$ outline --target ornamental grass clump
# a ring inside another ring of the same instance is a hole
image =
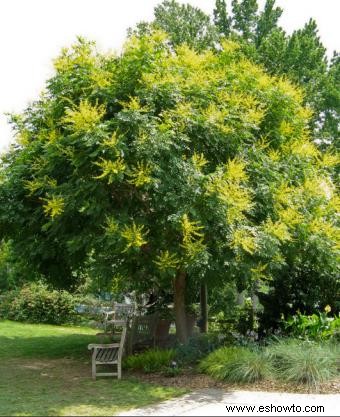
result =
[[[235,383],[244,383],[255,382],[264,379],[270,375],[270,366],[269,362],[261,350],[253,350],[243,347],[224,347],[213,352],[200,362],[199,368],[200,370],[217,379]]]
[[[273,374],[276,379],[298,384],[304,384],[312,388],[317,389],[320,383],[327,381],[333,378],[338,374],[339,360],[339,349],[335,344],[327,343],[319,343],[294,339],[284,339],[275,343],[268,347],[267,352],[268,357],[272,365],[273,370]]]

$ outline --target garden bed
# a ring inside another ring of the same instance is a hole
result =
[[[297,385],[276,381],[268,380],[245,384],[232,384],[218,381],[207,375],[197,372],[193,369],[185,369],[182,374],[172,377],[165,376],[161,373],[146,374],[141,372],[129,372],[129,375],[134,377],[141,381],[167,387],[185,388],[191,391],[206,388],[218,388],[230,391],[240,390],[253,391],[283,392],[292,393],[309,393],[310,391],[308,387],[301,384]],[[336,378],[336,379],[320,384],[317,392],[324,394],[338,394],[340,391],[340,378]]]

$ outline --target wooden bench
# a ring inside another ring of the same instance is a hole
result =
[[[122,329],[119,343],[101,344],[89,344],[87,349],[92,350],[92,377],[94,380],[98,376],[116,376],[121,380],[122,370],[122,365],[121,365],[126,335],[127,330],[126,321],[122,320],[113,320],[109,322],[115,327],[121,327]],[[97,372],[97,365],[110,365],[117,366],[117,372]]]
[[[128,353],[131,354],[137,351],[147,348],[151,347],[155,347],[156,337],[156,328],[158,321],[158,314],[156,313],[151,315],[137,316],[133,318],[129,334],[128,347]]]

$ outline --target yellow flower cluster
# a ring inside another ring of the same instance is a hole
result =
[[[144,185],[152,182],[151,171],[152,173],[152,168],[150,164],[141,162],[138,162],[136,166],[131,169],[131,173],[129,174],[131,178],[128,182],[136,186],[136,187],[140,187]]]
[[[139,248],[147,243],[147,241],[145,237],[148,233],[149,232],[144,230],[144,225],[137,225],[133,222],[132,226],[129,226],[125,225],[121,233],[121,236],[127,241],[126,246],[124,250],[125,253],[127,251],[131,248]]]
[[[117,131],[114,131],[111,136],[103,141],[103,145],[107,147],[108,148],[115,150],[118,143],[118,135]]]
[[[95,177],[97,179],[102,179],[108,177],[108,184],[112,183],[116,177],[118,175],[124,172],[126,168],[126,166],[122,158],[118,158],[115,160],[106,160],[102,158],[101,157],[101,162],[97,162],[94,164],[98,166],[101,168],[102,172],[100,175]]]
[[[94,66],[95,62],[95,57],[93,51],[94,43],[85,41],[83,38],[79,37],[78,42],[74,44],[71,48],[63,48],[59,57],[54,60],[54,66],[57,71],[60,72],[70,71],[71,70],[78,66],[84,67],[85,66]]]
[[[205,250],[205,246],[203,243],[204,235],[201,231],[204,227],[199,225],[199,222],[194,221],[190,221],[187,214],[183,214],[181,224],[183,238],[182,241],[182,246],[184,249],[188,258],[193,259],[203,251]]]
[[[157,260],[153,261],[161,271],[172,270],[170,269],[175,269],[179,266],[180,262],[179,258],[174,254],[172,254],[167,250],[160,252],[160,255],[157,256]]]
[[[257,280],[261,280],[270,279],[270,278],[265,272],[267,268],[268,264],[264,264],[260,263],[254,268],[251,268],[251,271],[254,279]]]
[[[271,235],[283,242],[292,240],[292,238],[289,232],[288,227],[286,224],[280,221],[273,222],[270,218],[264,225],[264,231],[270,235]]]
[[[222,201],[227,207],[227,218],[230,223],[233,223],[241,220],[245,218],[245,213],[249,212],[253,206],[250,191],[241,183],[247,180],[247,175],[245,171],[245,164],[243,161],[235,159],[236,160],[230,160],[224,168],[216,175],[212,177],[210,182],[207,187],[207,194],[216,194],[221,202]]]
[[[49,216],[53,219],[63,213],[65,205],[64,199],[60,196],[52,196],[51,198],[47,198],[42,200],[47,202],[43,205],[44,214]]]
[[[84,100],[80,102],[79,106],[72,109],[67,109],[66,114],[62,120],[64,124],[69,125],[72,130],[76,133],[86,133],[92,131],[98,124],[101,120],[105,114],[106,110],[104,105],[91,105],[88,100]]]
[[[200,171],[204,166],[208,164],[208,162],[206,158],[204,157],[203,153],[199,154],[198,155],[195,151],[191,159],[193,165],[196,170]]]
[[[256,241],[254,235],[254,234],[251,230],[238,228],[234,232],[232,236],[232,240],[230,246],[234,249],[238,250],[237,249],[241,248],[245,251],[251,254],[255,253],[256,247]]]
[[[47,176],[42,177],[44,178],[38,178],[31,180],[25,181],[25,185],[24,188],[28,191],[28,195],[32,196],[35,193],[39,190],[43,189],[47,187],[52,188],[56,188],[57,186],[57,181]]]
[[[113,235],[118,231],[119,227],[116,221],[113,217],[107,217],[106,222],[105,230],[108,235]]]

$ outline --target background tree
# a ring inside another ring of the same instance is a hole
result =
[[[278,28],[278,21],[282,14],[284,10],[279,7],[275,7],[275,0],[267,0],[265,4],[264,9],[260,14],[257,21],[255,32],[255,43],[258,48],[264,39],[266,39],[269,34],[274,30]]]
[[[255,36],[256,28],[258,20],[258,14],[257,16],[258,7],[257,0],[232,0],[232,8],[233,16],[232,20],[234,29],[241,34],[244,39],[248,41],[255,41]]]
[[[210,21],[210,17],[203,12],[198,8],[194,7],[189,4],[180,4],[173,0],[165,0],[160,5],[156,6],[154,12],[155,18],[154,23],[154,27],[167,32],[170,36],[171,43],[175,46],[185,43],[191,47],[200,51],[212,46],[216,38],[216,30]]]
[[[214,23],[219,33],[227,37],[230,35],[231,31],[231,19],[228,15],[227,8],[225,0],[216,0],[215,7],[213,11],[214,20],[213,18]]]
[[[320,109],[322,121],[321,122],[321,136],[325,141],[327,145],[331,144],[339,150],[340,145],[339,136],[340,110],[340,64],[339,53],[335,52],[334,53],[329,69],[324,81],[324,88],[322,89],[323,101],[323,105]]]

